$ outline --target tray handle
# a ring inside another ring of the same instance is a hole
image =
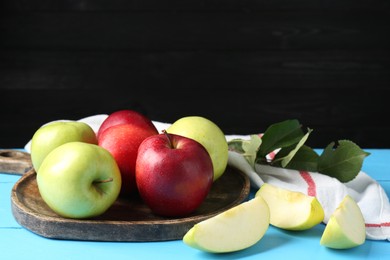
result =
[[[31,157],[29,153],[17,150],[7,149],[0,149],[0,173],[14,174],[19,175],[23,175],[33,168],[31,160]]]

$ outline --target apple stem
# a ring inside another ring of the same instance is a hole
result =
[[[171,140],[170,136],[165,129],[161,131],[164,133],[167,138],[169,143],[169,147],[173,149],[174,147]]]
[[[113,180],[113,178],[107,178],[109,179],[95,181],[92,183],[97,184],[112,182]]]

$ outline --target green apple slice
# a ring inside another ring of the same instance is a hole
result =
[[[260,197],[258,197],[242,203],[221,213],[194,225],[183,237],[183,242],[189,246],[203,251],[215,253],[223,253],[241,250],[249,247],[255,244],[262,238],[269,226],[269,220],[270,214],[268,204]]]
[[[331,248],[338,249],[346,249],[358,246],[364,243],[366,238],[366,231],[364,218],[360,209],[360,208],[354,199],[348,195],[346,195],[340,204],[333,213],[330,218],[326,226],[320,241],[320,245]]]
[[[301,192],[293,191],[278,187],[269,183],[265,183],[260,187],[255,196],[262,196],[269,206],[270,210],[270,224],[279,228],[289,230],[306,230],[322,222],[324,218],[324,210],[316,197],[307,195]]]

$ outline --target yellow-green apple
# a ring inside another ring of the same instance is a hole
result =
[[[255,244],[262,239],[269,226],[270,214],[268,205],[262,197],[258,196],[251,199],[214,216],[195,224],[183,237],[183,242],[187,245],[196,249],[208,252],[217,253],[225,253],[237,251],[245,249]]]
[[[69,142],[57,147],[48,154],[43,161],[37,175],[37,183],[40,194],[42,198],[51,209],[59,215],[68,218],[84,219],[101,215],[113,204],[119,195],[121,184],[121,177],[119,169],[114,159],[108,151],[98,145],[81,142]]]
[[[31,151],[30,151],[32,163],[35,170],[38,171],[43,160],[53,149],[59,146],[68,142],[79,141],[93,144],[97,144],[97,138],[95,133],[91,127],[87,124],[83,122],[73,121],[57,121],[50,123],[46,124],[37,129],[34,134],[31,141]]]
[[[148,129],[152,129],[153,131],[157,132],[157,130],[150,118],[149,118],[145,115],[137,111],[128,109],[124,109],[122,110],[118,110],[109,114],[107,118],[103,121],[98,130],[97,135],[98,140],[100,138],[99,137],[103,131],[112,126],[122,124],[131,124],[136,125],[142,128]]]
[[[228,160],[228,144],[224,133],[218,125],[212,121],[204,117],[200,116],[187,116],[179,119],[175,121],[172,125],[168,127],[167,132],[170,133],[184,136],[195,140],[202,144],[210,154],[213,163],[214,171],[214,181],[218,179],[224,172],[227,166]]]
[[[321,238],[320,244],[326,247],[337,249],[346,249],[354,247],[361,245],[365,242],[366,236],[366,231],[364,218],[361,211],[360,207],[352,197],[348,195],[346,195],[329,219]]]
[[[166,133],[164,130],[163,133],[149,137],[143,141],[139,147],[136,163],[136,182],[140,196],[143,200],[155,214],[163,216],[178,217],[185,216],[195,211],[205,199],[208,194],[213,182],[213,168],[211,159],[208,153],[200,143],[192,139],[177,135]]]
[[[270,210],[270,224],[279,228],[289,230],[304,230],[309,229],[323,221],[324,217],[324,210],[316,197],[307,195],[301,192],[288,190],[265,182],[256,193],[255,196],[261,196],[268,203]]]
[[[121,196],[128,197],[138,192],[135,180],[135,165],[139,146],[143,140],[150,136],[159,134],[155,128],[147,127],[141,127],[135,124],[127,124],[120,124],[109,127],[101,133],[98,139],[98,145],[108,150],[112,155],[118,164],[122,177],[122,181]]]

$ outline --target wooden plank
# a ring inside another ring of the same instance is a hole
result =
[[[3,7],[8,10],[21,11],[105,11],[166,11],[170,12],[175,11],[239,11],[244,10],[248,11],[253,10],[327,10],[352,10],[356,9],[369,10],[382,10],[389,7],[389,2],[385,0],[368,1],[364,0],[347,0],[343,1],[331,0],[297,0],[293,1],[285,0],[276,0],[272,1],[262,0],[188,0],[184,1],[170,0],[163,1],[157,0],[113,0],[109,1],[99,0],[67,1],[33,0],[3,0]]]
[[[171,121],[184,114],[201,113],[219,122],[228,133],[254,133],[274,122],[293,117],[314,128],[316,133],[310,138],[315,146],[322,147],[330,141],[341,137],[351,139],[367,147],[390,147],[381,136],[387,136],[390,127],[386,122],[373,120],[373,115],[387,108],[385,99],[390,81],[389,1],[341,1],[279,0],[275,1],[253,0],[167,1],[145,0],[81,1],[5,0],[0,3],[0,101],[2,105],[2,115],[0,147],[7,148],[24,145],[36,128],[47,121],[62,118],[76,119],[98,113],[106,113],[122,107],[138,109],[149,114],[156,120]],[[172,88],[179,88],[182,99],[168,102],[173,99]]]
[[[195,50],[240,50],[244,51],[263,50],[337,50],[388,49],[390,42],[388,35],[390,21],[390,16],[376,13],[353,13],[301,12],[287,13],[282,12],[274,13],[156,13],[151,12],[129,14],[125,13],[56,13],[31,13],[9,14],[3,16],[0,47],[4,49],[47,50],[68,50],[89,51],[93,50],[118,51],[167,51],[178,50],[182,51]]]
[[[62,89],[69,89],[82,88],[89,89],[104,88],[117,89],[129,87],[159,86],[172,87],[210,87],[279,88],[346,88],[387,87],[390,80],[390,51],[354,51],[298,51],[282,52],[272,51],[251,51],[211,52],[201,51],[137,52],[51,51],[0,51],[0,88],[9,89],[37,89],[41,88]]]

